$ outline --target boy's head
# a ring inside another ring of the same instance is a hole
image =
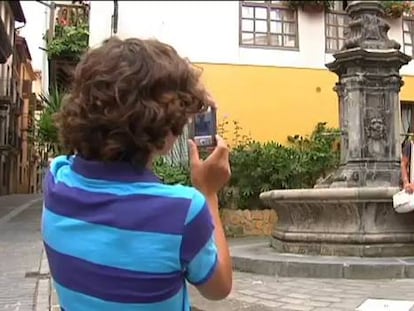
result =
[[[191,116],[207,108],[210,103],[209,97],[200,80],[201,73],[186,60],[180,57],[172,47],[155,40],[126,39],[110,38],[100,47],[89,51],[77,66],[75,71],[72,88],[65,98],[62,109],[56,117],[62,144],[69,150],[73,150],[87,160],[108,161],[128,161],[140,166],[145,166],[154,154],[162,154],[169,151]]]

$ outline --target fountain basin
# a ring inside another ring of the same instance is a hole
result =
[[[275,210],[279,217],[271,236],[271,245],[277,252],[284,253],[329,256],[387,257],[404,256],[414,256],[414,213],[399,214],[394,211],[391,197],[401,189],[394,187],[360,187],[358,188],[329,188],[311,189],[277,190],[262,193],[260,197],[265,205]]]

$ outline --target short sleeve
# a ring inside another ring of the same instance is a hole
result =
[[[181,260],[188,282],[194,285],[199,285],[203,284],[209,280],[213,274],[217,265],[218,255],[217,247],[214,238],[214,225],[210,211],[205,197],[200,192],[196,191],[193,197],[187,216],[184,228],[181,247]]]
[[[409,158],[411,157],[411,141],[408,141],[404,144],[403,149],[403,156]]]

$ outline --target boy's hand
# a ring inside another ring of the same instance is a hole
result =
[[[414,192],[414,184],[410,183],[405,183],[404,186],[404,188],[406,192],[411,194],[412,193]]]
[[[216,135],[217,145],[212,153],[211,153],[206,160],[200,159],[198,149],[195,143],[191,139],[189,142],[190,152],[191,178],[193,186],[199,190],[207,197],[212,195],[216,195],[218,191],[222,189],[229,180],[231,175],[231,171],[229,161],[229,151],[226,143],[221,137]]]

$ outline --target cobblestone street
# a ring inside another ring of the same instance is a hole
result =
[[[41,251],[40,232],[40,221],[41,203],[30,204],[37,196],[12,196],[8,197],[0,197],[0,305],[0,310],[23,311],[28,311],[33,310],[33,302],[36,284],[36,278],[26,277],[26,273],[34,272],[38,270]]]
[[[245,310],[256,310],[323,311],[334,310],[343,311],[352,311],[368,298],[376,298],[410,300],[414,300],[414,279],[388,280],[377,280],[373,281],[359,280],[330,279],[279,278],[240,273],[235,273],[234,291],[226,303],[209,302],[196,295],[193,300],[196,307],[206,311]],[[238,307],[232,309],[228,307],[232,304]]]
[[[384,280],[367,281],[363,280],[325,279],[279,278],[236,272],[233,291],[229,298],[221,302],[212,302],[202,298],[193,287],[191,291],[193,305],[196,311],[234,311],[238,310],[249,311],[268,311],[272,310],[291,311],[353,311],[368,298],[404,300],[414,300],[414,279]],[[59,310],[55,292],[52,296],[53,311]]]
[[[287,311],[325,311],[329,310],[352,311],[368,298],[376,298],[404,300],[414,300],[414,279],[384,280],[311,279],[305,278],[280,278],[235,272],[234,288],[229,298],[221,302],[214,302],[208,301],[201,297],[194,288],[191,288],[192,302],[195,310],[210,311],[233,311],[237,310],[266,311],[274,310]],[[38,288],[36,285],[37,278],[36,273],[40,271],[42,275],[47,274],[47,262],[40,263],[41,254],[40,227],[40,220],[41,206],[40,202],[33,203],[33,197],[28,197],[24,199],[16,197],[15,201],[20,200],[11,207],[0,201],[1,208],[6,207],[9,213],[3,213],[0,222],[0,310],[26,311],[33,310],[34,302],[40,303],[34,310],[45,311],[49,309],[48,304],[50,299],[53,311],[59,310],[58,300],[54,292],[49,288],[47,279],[40,280]]]

